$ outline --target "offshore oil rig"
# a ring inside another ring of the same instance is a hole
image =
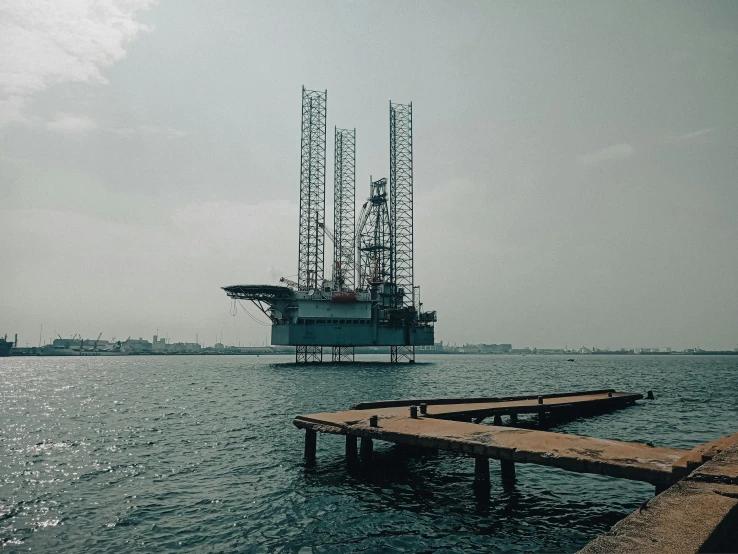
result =
[[[392,363],[415,362],[415,345],[434,345],[435,311],[424,311],[414,279],[413,252],[413,181],[412,104],[389,103],[390,163],[389,179],[370,180],[370,192],[357,221],[355,172],[356,150],[356,130],[334,128],[334,232],[325,223],[327,91],[308,90],[302,87],[302,107],[298,274],[296,282],[283,277],[279,280],[284,285],[235,285],[222,288],[233,301],[249,300],[271,320],[271,344],[296,346],[296,363],[322,363],[324,347],[331,347],[333,362],[351,362],[355,360],[355,346],[389,346]],[[329,279],[324,276],[324,260],[326,235],[333,244],[333,260]]]

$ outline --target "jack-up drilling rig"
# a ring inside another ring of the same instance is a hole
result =
[[[298,276],[296,282],[281,278],[282,285],[235,285],[222,288],[234,300],[250,300],[271,320],[271,344],[296,346],[296,363],[319,363],[323,361],[323,348],[332,347],[332,362],[354,361],[354,351],[356,346],[390,346],[392,362],[415,362],[415,345],[433,345],[436,311],[423,311],[414,277],[413,252],[413,183],[412,104],[390,103],[390,179],[370,180],[370,193],[356,222],[355,215],[355,185],[356,129],[334,129],[334,233],[325,225],[325,176],[327,91],[313,91],[302,88],[302,115]],[[330,279],[324,279],[325,234],[333,242],[333,261]]]

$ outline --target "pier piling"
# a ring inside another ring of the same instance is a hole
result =
[[[515,463],[511,460],[506,460],[502,459],[504,460],[500,460],[501,474],[503,483],[508,484],[512,484],[515,482],[516,478]]]
[[[316,459],[317,437],[317,431],[310,429],[305,429],[305,444],[304,457],[307,464],[310,465],[314,464]]]
[[[348,462],[354,462],[358,459],[357,446],[357,437],[354,435],[346,435],[346,442],[345,449],[346,457]]]
[[[475,456],[475,477],[474,481],[475,485],[489,485],[490,481],[489,459],[484,456]]]
[[[370,462],[372,458],[373,448],[373,440],[368,437],[362,437],[360,443],[360,457],[363,462]]]

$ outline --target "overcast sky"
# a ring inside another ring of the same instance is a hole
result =
[[[19,332],[21,345],[37,343],[41,323],[45,341],[55,333],[149,338],[157,331],[170,339],[212,342],[221,331],[226,343],[263,344],[266,330],[242,313],[232,318],[221,285],[274,282],[297,273],[297,248],[301,86],[328,91],[328,168],[332,168],[332,127],[357,128],[357,203],[364,202],[370,177],[388,176],[388,102],[414,102],[416,280],[426,309],[438,309],[437,339],[452,342],[512,343],[516,347],[655,347],[733,349],[738,339],[738,2],[461,2],[291,2],[99,0],[0,0],[0,334]],[[332,214],[332,174],[327,175],[328,214]]]

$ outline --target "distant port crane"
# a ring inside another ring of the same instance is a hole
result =
[[[271,320],[271,344],[296,346],[296,363],[321,363],[324,348],[331,348],[333,362],[354,361],[356,346],[390,346],[390,362],[415,362],[415,346],[434,345],[435,311],[423,311],[414,277],[412,104],[389,104],[390,151],[389,178],[370,179],[370,192],[357,221],[355,214],[355,188],[356,130],[334,128],[334,232],[325,223],[325,200],[327,92],[303,89],[302,100],[300,197],[297,282],[282,276],[281,285],[233,285],[222,288],[233,301],[249,300]],[[333,245],[333,263],[330,279],[324,279],[325,235]]]

